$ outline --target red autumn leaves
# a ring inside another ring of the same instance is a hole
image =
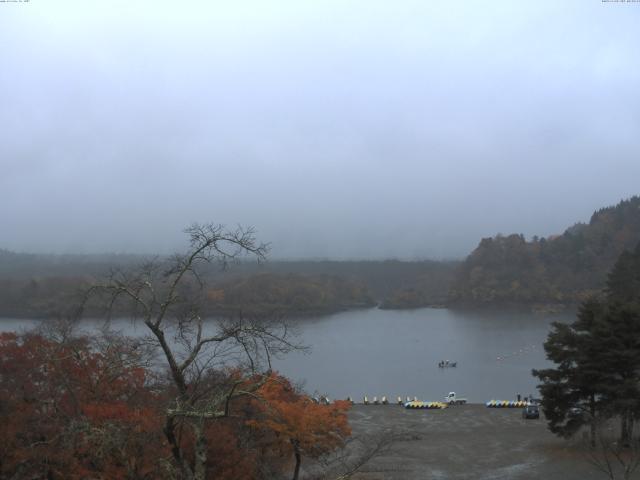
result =
[[[56,340],[37,335],[20,335],[4,333],[0,337],[0,478],[103,479],[147,479],[168,477],[173,468],[163,426],[171,388],[146,363],[132,342],[122,338],[102,343],[86,337]],[[320,405],[295,390],[287,379],[272,373],[253,396],[237,400],[231,405],[229,417],[207,422],[206,431],[208,442],[207,478],[265,478],[265,472],[291,472],[302,459],[317,457],[340,447],[350,432],[346,416],[347,402],[337,402],[332,405]],[[189,456],[191,437],[186,428],[180,441]]]

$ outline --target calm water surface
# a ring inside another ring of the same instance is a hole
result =
[[[292,354],[280,361],[277,368],[294,379],[306,380],[306,390],[324,392],[335,398],[371,396],[414,396],[426,400],[440,400],[448,391],[454,391],[474,402],[483,402],[493,398],[512,399],[518,393],[524,395],[535,394],[536,379],[531,376],[531,369],[548,366],[542,346],[552,321],[571,321],[574,315],[543,315],[516,313],[481,313],[453,311],[442,309],[423,309],[408,311],[388,311],[373,309],[343,313],[306,322],[302,326],[302,339],[314,349],[310,355]],[[437,365],[440,360],[458,361],[458,367],[441,369]]]
[[[531,376],[531,369],[548,366],[542,346],[552,321],[572,321],[573,314],[547,315],[523,313],[453,311],[444,309],[423,309],[407,311],[389,311],[369,309],[341,313],[299,322],[301,342],[312,347],[311,354],[294,353],[274,362],[280,372],[297,381],[304,382],[307,391],[324,393],[333,398],[387,396],[415,396],[424,400],[440,400],[448,391],[454,391],[474,402],[483,402],[493,398],[513,399],[517,393],[524,395],[535,394],[536,379]],[[33,326],[36,322],[20,320],[0,319],[0,330],[16,330]],[[112,323],[113,327],[131,335],[146,333],[142,326],[123,320]],[[458,367],[441,369],[437,365],[440,360],[458,361]]]

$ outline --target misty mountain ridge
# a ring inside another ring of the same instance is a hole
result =
[[[558,309],[577,304],[604,287],[607,273],[623,251],[633,249],[640,241],[640,197],[635,196],[616,205],[596,210],[588,223],[576,223],[561,234],[543,238],[535,236],[528,242],[522,234],[500,235],[482,239],[476,249],[462,262],[379,260],[347,261],[323,260],[274,260],[259,264],[253,261],[239,261],[223,272],[219,265],[209,265],[204,272],[210,288],[204,310],[210,314],[225,313],[240,310],[258,313],[272,312],[295,315],[317,315],[378,304],[383,309],[418,308],[428,306],[514,306],[538,309]],[[161,263],[167,257],[124,254],[60,255],[17,253],[0,249],[0,316],[43,317],[59,315],[77,300],[79,291],[98,281],[113,269],[128,269],[154,258]]]
[[[459,267],[450,290],[449,301],[451,305],[524,305],[546,309],[578,304],[604,288],[607,274],[624,251],[633,250],[640,241],[640,197],[634,196],[615,205],[596,210],[588,223],[578,223],[566,229],[563,234],[542,238],[534,236],[529,242],[522,235],[514,234],[482,239],[478,246]]]

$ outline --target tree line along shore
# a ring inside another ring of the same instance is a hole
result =
[[[85,289],[84,300],[104,305],[107,313],[125,311],[138,317],[148,336],[132,338],[104,330],[90,335],[74,332],[75,321],[46,322],[33,332],[0,334],[0,433],[5,440],[0,446],[0,478],[105,478],[201,480],[208,478],[242,478],[259,480],[274,478],[347,480],[387,455],[394,443],[419,440],[415,433],[381,430],[370,432],[352,429],[351,419],[357,427],[357,411],[349,415],[351,401],[320,402],[271,368],[271,357],[306,349],[292,336],[286,319],[275,316],[229,315],[215,324],[213,330],[205,330],[203,310],[213,295],[223,295],[205,285],[201,269],[214,259],[233,260],[236,246],[262,259],[266,252],[250,235],[241,232],[228,235],[218,227],[194,225],[190,229],[191,250],[168,261],[156,260],[128,270],[112,271],[109,276]],[[540,381],[541,403],[548,429],[560,438],[575,438],[581,432],[586,433],[585,451],[592,467],[611,478],[632,478],[640,465],[640,438],[635,427],[640,416],[640,242],[633,251],[622,252],[609,273],[604,292],[583,302],[575,323],[555,323],[543,347],[554,366],[532,372]],[[216,243],[231,243],[229,250]]]
[[[272,260],[262,264],[241,260],[223,272],[217,264],[204,270],[209,286],[204,311],[212,316],[241,311],[254,314],[274,314],[296,316],[322,315],[350,309],[377,306],[384,309],[404,309],[447,306],[451,308],[510,307],[546,312],[575,307],[604,288],[607,274],[620,254],[635,247],[640,240],[640,197],[636,196],[594,212],[588,223],[576,223],[561,234],[527,239],[521,234],[500,235],[482,239],[468,257],[461,261],[387,261]],[[0,250],[0,316],[20,318],[46,318],[66,315],[82,291],[105,276],[108,271],[129,268],[149,261],[150,257],[135,255],[36,255]]]

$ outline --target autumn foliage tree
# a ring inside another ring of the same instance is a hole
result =
[[[111,336],[53,338],[33,333],[23,335],[5,333],[0,337],[0,479],[71,479],[140,480],[181,477],[173,467],[171,448],[164,431],[167,404],[172,406],[176,388],[149,365],[145,346],[138,341]],[[238,368],[209,371],[198,386],[205,403],[210,393],[234,388],[241,393],[262,385],[250,395],[228,396],[229,401],[218,419],[201,423],[206,450],[205,477],[219,480],[279,478],[295,464],[294,471],[297,479],[303,457],[316,458],[341,447],[350,433],[346,416],[347,404],[320,405],[293,388],[288,380],[275,374],[247,376]],[[182,455],[187,459],[195,457],[198,438],[190,432],[186,423],[177,432],[176,438]],[[196,403],[193,408],[206,408]]]
[[[156,408],[157,396],[147,384],[147,371],[141,363],[141,358],[130,340],[110,338],[108,345],[83,337],[56,341],[38,334],[19,335],[4,332],[0,337],[0,459],[0,478],[33,478],[66,479],[96,478],[111,479],[138,479],[157,478],[158,462],[162,457],[163,448]]]
[[[133,340],[106,333],[79,337],[65,330],[52,334],[0,335],[0,451],[0,479],[116,479],[139,480],[166,478],[172,480],[245,479],[279,478],[295,458],[295,479],[299,474],[302,457],[318,457],[341,446],[349,431],[345,413],[347,404],[319,405],[293,389],[289,382],[271,372],[271,357],[300,347],[291,340],[287,324],[279,319],[237,315],[204,321],[203,310],[208,291],[202,276],[203,266],[216,261],[224,264],[246,253],[263,259],[267,248],[255,242],[251,229],[228,232],[218,225],[195,225],[188,229],[190,247],[185,254],[147,263],[127,271],[114,271],[103,283],[94,285],[87,293],[86,301],[105,300],[109,308],[120,304],[116,312],[126,311],[146,329],[148,334]]]
[[[259,412],[254,419],[249,420],[249,425],[266,436],[268,442],[273,449],[277,449],[281,454],[294,460],[293,479],[298,480],[303,457],[318,458],[343,446],[346,439],[351,433],[346,414],[351,404],[346,401],[338,401],[328,405],[319,403],[307,395],[297,391],[286,378],[273,374],[261,388],[259,392],[261,400],[253,402],[259,407]]]

